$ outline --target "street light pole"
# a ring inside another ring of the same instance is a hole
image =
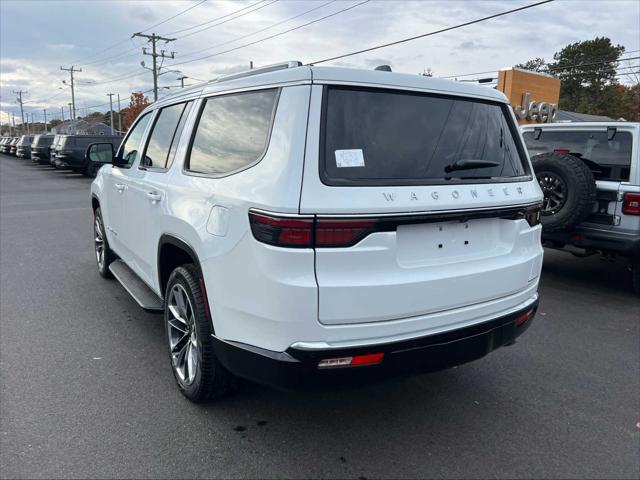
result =
[[[109,97],[110,101],[110,119],[111,135],[114,135],[114,128],[113,109],[113,105],[112,98],[114,94],[115,93],[108,93],[107,96]]]
[[[47,134],[47,122],[46,109],[43,109],[44,115],[44,133]]]
[[[118,108],[118,131],[121,132],[122,132],[122,127],[121,108],[120,99],[120,95],[118,92],[117,96]]]

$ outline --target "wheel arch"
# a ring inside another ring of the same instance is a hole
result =
[[[186,263],[193,263],[199,272],[202,280],[201,264],[198,256],[193,248],[185,241],[173,235],[167,234],[162,234],[159,240],[157,252],[157,258],[158,284],[163,296],[170,274],[176,267]]]
[[[96,195],[92,195],[91,198],[92,206],[92,210],[95,215],[96,210],[100,207],[100,203],[98,198]]]

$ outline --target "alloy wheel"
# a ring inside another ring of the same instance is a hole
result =
[[[186,291],[182,285],[176,283],[171,289],[168,301],[168,318],[167,322],[168,336],[172,365],[180,381],[189,386],[195,379],[198,366],[199,350],[199,345],[195,323],[195,313]]]
[[[542,209],[542,215],[554,215],[566,204],[567,188],[565,181],[558,175],[552,172],[537,172],[537,179],[544,195]]]
[[[101,223],[99,217],[96,216],[94,223],[94,238],[95,252],[98,265],[99,269],[103,271],[105,259],[105,251],[104,236]]]

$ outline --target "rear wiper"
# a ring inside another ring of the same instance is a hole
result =
[[[463,159],[455,162],[446,166],[445,167],[445,172],[449,173],[454,171],[463,170],[467,170],[479,168],[487,168],[496,167],[502,165],[498,162],[478,159]]]

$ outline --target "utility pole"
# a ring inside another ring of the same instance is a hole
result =
[[[68,103],[69,108],[69,112],[70,118],[71,120],[75,120],[75,112],[72,113],[72,103]]]
[[[27,112],[27,135],[30,135],[30,130],[29,119],[29,115]],[[33,120],[33,114],[32,116],[32,122]]]
[[[139,33],[133,33],[132,38],[139,37],[147,38],[149,43],[152,44],[151,53],[148,52],[146,47],[143,47],[143,54],[151,56],[153,60],[153,66],[151,70],[153,74],[153,83],[154,101],[157,101],[158,97],[158,76],[157,57],[174,59],[175,52],[170,52],[170,55],[166,55],[164,50],[157,54],[156,44],[158,40],[165,41],[165,43],[171,42],[175,40],[174,38],[168,38],[156,35],[154,32],[150,35]],[[144,66],[144,62],[141,62],[143,68],[148,68]]]
[[[82,68],[76,70],[72,64],[71,68],[63,68],[61,65],[60,69],[63,71],[69,71],[70,73],[70,82],[72,101],[72,107],[73,107],[71,119],[75,120],[76,118],[75,98],[74,91],[74,72],[82,72]]]
[[[62,122],[64,122],[65,121],[64,116],[64,107],[61,106],[61,108],[60,106],[61,110]]]
[[[20,106],[22,123],[24,129],[24,115],[23,104],[22,95],[28,93],[28,92],[20,90],[18,91],[13,91],[14,94],[18,95],[17,102]]]
[[[46,134],[48,133],[47,128],[47,122],[46,109],[43,109],[44,115],[44,133]]]
[[[13,132],[14,134],[16,129],[15,124],[15,115],[12,111],[12,120],[13,130],[12,135],[13,137]]]
[[[121,108],[120,99],[120,95],[118,92],[117,96],[118,108],[118,131],[121,132],[122,132],[122,127]]]
[[[115,93],[108,93],[107,96],[109,97],[110,101],[110,119],[111,135],[114,135],[114,126],[113,111],[113,107],[112,98],[114,94]]]

